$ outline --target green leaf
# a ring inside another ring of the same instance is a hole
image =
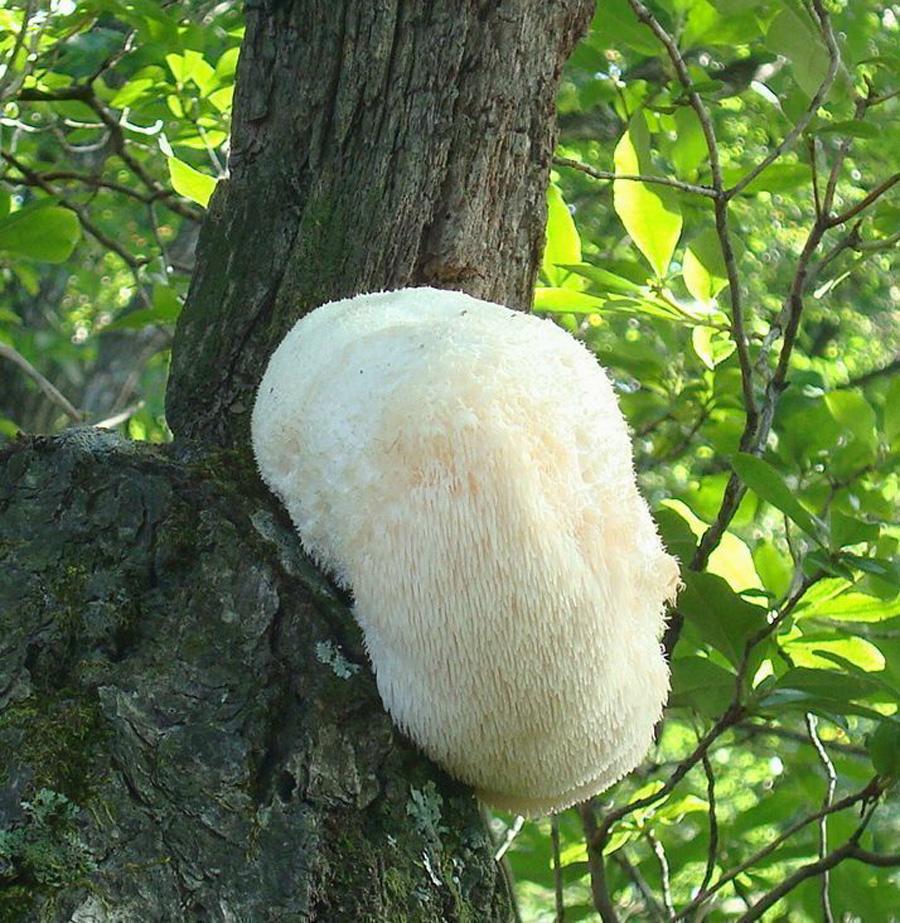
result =
[[[714,718],[723,713],[733,699],[736,687],[736,674],[703,657],[693,655],[674,659],[672,666],[672,690],[669,700],[669,707],[690,707],[705,717]]]
[[[824,524],[803,507],[785,483],[781,475],[770,465],[761,459],[746,453],[740,453],[732,460],[732,467],[744,483],[762,499],[768,502],[784,513],[819,543],[823,543]]]
[[[735,666],[741,661],[747,639],[766,624],[765,610],[747,602],[735,593],[724,579],[713,574],[685,572],[684,577],[685,585],[678,597],[678,609],[685,615],[686,623],[696,629],[696,636],[722,653]]]
[[[200,52],[193,50],[186,50],[183,55],[173,54],[166,55],[165,59],[178,85],[182,86],[189,81],[194,82],[202,92],[206,92],[214,83],[215,73],[213,68],[204,59]]]
[[[893,719],[886,719],[881,722],[867,741],[867,747],[873,767],[879,775],[894,778],[900,778],[900,722]]]
[[[682,106],[676,110],[674,118],[676,123],[676,140],[672,148],[671,156],[672,162],[679,176],[692,178],[697,168],[706,159],[708,152],[706,142],[699,119],[693,109],[687,106]]]
[[[861,637],[835,637],[833,633],[829,636],[811,635],[803,635],[783,644],[783,649],[797,667],[827,668],[832,663],[843,664],[841,658],[859,667],[864,671],[880,671],[884,669],[886,659],[878,647]]]
[[[755,567],[766,589],[777,599],[781,598],[789,589],[793,570],[790,558],[780,552],[772,540],[759,542],[753,552],[753,559]]]
[[[123,108],[131,105],[136,101],[147,93],[154,86],[155,80],[148,78],[133,79],[123,85],[110,100],[109,105],[114,108]]]
[[[761,708],[774,708],[797,709],[831,716],[854,714],[877,717],[878,713],[870,708],[854,703],[858,700],[881,695],[882,684],[864,674],[851,676],[831,669],[820,670],[802,667],[790,669],[779,678],[773,691],[760,700]]]
[[[828,55],[818,30],[812,23],[809,17],[801,14],[789,5],[785,5],[770,24],[766,39],[767,46],[774,52],[791,60],[793,77],[809,98],[815,95],[828,70]]]
[[[156,284],[153,290],[153,307],[133,311],[111,322],[103,328],[104,332],[126,329],[138,329],[151,325],[163,325],[174,324],[181,312],[181,303],[174,291],[167,286]]]
[[[836,549],[864,542],[876,542],[880,534],[880,528],[877,524],[869,523],[857,518],[847,516],[839,511],[833,509],[830,514],[830,528],[832,548]]]
[[[697,355],[708,369],[714,369],[716,365],[728,358],[736,349],[736,345],[727,333],[708,326],[695,326],[692,332],[692,345]]]
[[[217,180],[209,175],[201,173],[182,161],[170,155],[167,159],[173,189],[178,193],[205,208],[216,186]]]
[[[713,228],[707,228],[692,240],[686,248],[683,269],[683,275],[686,287],[693,297],[704,304],[712,301],[715,297],[728,283],[727,272],[718,236]]]
[[[582,255],[580,238],[571,214],[557,185],[552,183],[548,188],[548,211],[545,248],[542,263],[542,268],[545,276],[552,285],[559,287],[580,287],[566,284],[572,275],[570,271],[559,268],[560,264],[577,264],[581,262]]]
[[[80,237],[81,231],[77,216],[69,209],[58,206],[50,199],[44,199],[9,214],[0,221],[0,250],[42,262],[61,263],[69,257]]]
[[[844,621],[877,622],[900,616],[900,599],[887,601],[859,592],[845,592],[835,597],[821,600],[803,601],[796,611],[798,617],[811,617],[831,619]]]
[[[811,169],[807,164],[797,163],[780,163],[776,162],[768,167],[741,191],[741,195],[753,195],[761,192],[782,193],[795,190],[802,186],[810,186],[812,176]],[[746,171],[740,168],[733,167],[724,171],[724,181],[727,187],[737,183],[743,176]]]
[[[829,392],[825,397],[825,402],[834,419],[859,442],[871,448],[877,446],[876,418],[874,409],[868,402],[859,390],[848,390]]]
[[[884,413],[884,432],[888,442],[893,446],[900,440],[900,403],[900,376],[895,376],[889,386],[885,396]]]
[[[233,101],[234,89],[234,85],[230,85],[214,91],[208,97],[210,103],[220,112],[226,112],[231,109]]]
[[[878,126],[857,120],[846,120],[833,122],[824,122],[816,125],[815,132],[819,134],[828,133],[837,134],[846,137],[852,137],[866,139],[878,138],[881,132]]]
[[[668,552],[676,557],[684,565],[690,562],[694,554],[697,543],[689,523],[673,508],[666,506],[655,511],[653,515],[658,527],[662,540]]]
[[[661,46],[649,28],[638,21],[627,0],[603,0],[599,3],[593,27],[601,34],[615,36],[617,40],[644,55],[657,55]]]
[[[641,294],[645,292],[646,287],[624,277],[597,266],[582,262],[577,264],[563,264],[563,268],[584,277],[593,283],[592,287],[602,292],[612,292],[622,294]]]
[[[567,288],[549,287],[537,287],[535,291],[534,306],[535,311],[546,311],[579,314],[588,314],[598,312],[606,303],[605,299]]]
[[[667,188],[638,182],[621,180],[614,182],[614,208],[631,238],[650,264],[659,279],[665,276],[682,228],[682,217],[676,196]],[[637,174],[646,175],[653,172],[649,156],[649,138],[643,113],[638,113],[631,119],[628,129],[617,145],[614,154],[615,172],[621,174]]]

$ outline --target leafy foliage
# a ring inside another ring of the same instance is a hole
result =
[[[897,774],[898,567],[897,306],[900,296],[890,272],[898,238],[895,174],[898,106],[897,10],[877,4],[772,3],[753,0],[642,2],[601,0],[591,34],[571,60],[560,100],[561,136],[555,178],[580,234],[581,261],[566,279],[545,271],[535,304],[585,340],[610,370],[636,435],[637,462],[646,492],[657,500],[661,531],[682,562],[683,587],[666,641],[672,653],[672,693],[659,744],[645,765],[595,803],[559,818],[559,872],[555,873],[550,823],[527,824],[509,851],[528,918],[548,920],[562,903],[566,918],[643,919],[756,919],[774,906],[784,920],[895,919],[900,856],[888,855],[886,867],[843,861],[858,851],[898,852],[900,813],[891,787]],[[813,815],[828,810],[824,831]],[[550,254],[558,221],[548,226]]]
[[[0,342],[53,382],[89,422],[125,427],[133,439],[168,439],[162,407],[170,341],[191,272],[199,219],[218,178],[224,175],[228,152],[228,131],[238,49],[243,30],[239,12],[204,1],[175,5],[136,0],[54,0],[50,4],[9,3],[0,12],[0,158]],[[1,365],[0,432],[10,435],[18,428],[48,430],[67,422],[64,407],[46,398],[46,392],[5,362]]]
[[[594,803],[524,827],[508,850],[525,919],[760,919],[894,919],[898,908],[900,647],[898,286],[892,277],[900,228],[897,173],[900,7],[871,0],[599,0],[594,26],[567,67],[559,102],[561,134],[548,200],[548,239],[534,305],[583,340],[609,370],[635,435],[636,464],[667,544],[682,562],[683,587],[665,642],[672,656],[672,694],[658,744],[643,766]],[[242,25],[234,5],[195,1],[179,5],[136,0],[54,0],[48,7],[22,0],[0,9],[0,435],[65,426],[71,415],[44,385],[52,381],[87,421],[122,428],[135,439],[167,440],[162,401],[170,338],[190,276],[198,220],[227,164],[230,108]],[[501,835],[513,819],[497,817]]]

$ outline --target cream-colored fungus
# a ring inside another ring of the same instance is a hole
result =
[[[355,297],[324,305],[299,321],[275,350],[260,387],[252,422],[253,445],[262,477],[287,507],[307,552],[352,593],[382,698],[395,721],[428,755],[494,807],[531,815],[555,811],[600,792],[634,767],[648,750],[668,689],[668,671],[660,646],[665,604],[678,582],[677,563],[664,550],[635,481],[628,431],[607,376],[583,345],[552,323],[456,292],[417,288]]]

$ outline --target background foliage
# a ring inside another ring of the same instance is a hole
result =
[[[636,0],[600,0],[594,27],[570,61],[559,102],[561,136],[549,198],[548,240],[535,306],[585,341],[610,371],[635,434],[636,465],[670,549],[681,558],[684,584],[665,642],[673,657],[673,693],[657,746],[642,767],[592,804],[522,828],[508,849],[524,919],[678,919],[893,920],[900,905],[900,813],[892,783],[900,773],[900,569],[897,556],[900,429],[900,287],[892,275],[900,232],[897,164],[900,7],[871,0],[672,0],[644,5]],[[242,27],[235,3],[136,0],[26,1],[0,7],[0,432],[53,431],[77,420],[120,429],[135,439],[167,440],[162,402],[171,333],[190,277],[198,223],[215,182],[226,171],[230,104]],[[7,845],[18,841],[0,831],[0,887]],[[496,817],[501,841],[514,819]]]

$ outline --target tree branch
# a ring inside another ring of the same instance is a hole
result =
[[[859,847],[855,839],[851,838],[841,846],[816,862],[803,866],[768,893],[745,914],[739,918],[738,923],[750,923],[761,918],[766,911],[805,880],[825,873],[848,858],[879,867],[900,867],[900,854],[892,855],[877,854]]]
[[[657,791],[606,813],[602,821],[597,827],[592,843],[596,846],[601,845],[606,839],[610,830],[615,823],[632,812],[656,803],[668,795],[697,763],[701,761],[704,755],[719,736],[743,719],[746,715],[745,708],[733,703],[701,739],[691,754],[680,762],[663,786]]]
[[[10,346],[0,343],[0,356],[10,361],[16,365],[37,383],[45,395],[65,413],[73,423],[79,423],[83,420],[80,413],[56,387],[16,350]]]
[[[889,363],[885,366],[874,369],[853,378],[842,384],[836,385],[834,389],[848,389],[857,387],[868,383],[881,377],[890,376],[900,372],[900,357]]]
[[[837,775],[833,764],[818,735],[817,728],[818,718],[811,713],[806,713],[805,719],[810,739],[827,776],[827,785],[822,808],[828,809],[832,804],[837,783]],[[830,877],[829,869],[822,872],[821,893],[824,923],[834,923],[834,917],[829,897]],[[819,820],[819,854],[821,860],[827,856],[827,814]]]
[[[565,908],[563,886],[563,878],[560,854],[559,815],[555,812],[551,817],[551,847],[553,863],[556,923],[564,923],[565,917]]]
[[[885,180],[863,198],[860,202],[826,221],[826,227],[830,229],[849,221],[878,199],[900,181],[900,171]]]
[[[603,923],[619,923],[619,919],[608,890],[603,852],[605,837],[599,838],[600,831],[597,826],[592,799],[577,806],[581,820],[587,846],[593,903]]]
[[[718,845],[718,828],[715,789],[715,778],[707,752],[702,755],[702,763],[707,781],[707,790],[709,833],[706,868],[699,889],[701,893],[707,888],[712,878],[715,869]]]
[[[745,328],[735,253],[731,242],[727,219],[728,200],[725,194],[717,141],[712,120],[695,88],[686,64],[674,40],[645,5],[638,0],[629,0],[629,4],[639,20],[648,26],[666,50],[680,82],[701,125],[708,151],[714,197],[716,227],[729,285],[733,337],[735,341],[741,373],[742,388],[745,410],[748,416],[748,425],[755,426],[756,408],[748,339]]]
[[[647,912],[657,921],[664,921],[668,918],[662,908],[658,903],[652,890],[639,871],[628,858],[623,847],[612,854],[615,861],[625,872],[633,882],[645,904]]]
[[[620,174],[613,172],[600,170],[582,162],[569,158],[556,155],[553,159],[554,165],[571,168],[599,180],[610,181],[632,181],[667,186],[681,191],[713,198],[716,198],[717,193],[714,189],[708,186],[693,184],[662,176],[635,174]]]
[[[32,184],[40,188],[58,201],[60,205],[72,211],[78,218],[83,229],[97,240],[102,246],[118,255],[132,270],[136,270],[147,263],[147,259],[135,257],[117,242],[110,237],[91,220],[86,209],[82,206],[69,200],[39,174],[32,170],[8,152],[0,150],[0,156],[17,170]]]
[[[776,160],[791,149],[815,116],[818,109],[827,97],[840,65],[840,55],[829,17],[820,0],[812,0],[819,18],[821,29],[828,53],[829,61],[828,69],[817,90],[806,109],[786,136],[765,158],[729,189],[724,192],[727,198],[734,198]],[[819,192],[816,187],[816,199]]]
[[[787,827],[780,835],[739,864],[723,874],[713,885],[695,895],[691,902],[676,914],[675,921],[687,918],[713,895],[744,872],[763,860],[794,835],[802,829],[828,815],[842,811],[861,803],[867,803],[879,797],[884,790],[883,784],[879,778],[875,777],[863,788],[835,802],[829,806],[802,818]]]

